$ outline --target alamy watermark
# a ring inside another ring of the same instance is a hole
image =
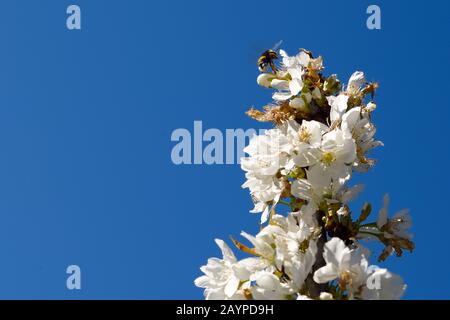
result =
[[[381,28],[381,10],[379,6],[377,5],[370,5],[369,7],[368,5],[366,12],[369,16],[366,21],[366,25],[369,30],[380,30]]]
[[[81,30],[81,10],[79,6],[77,5],[69,5],[67,8],[66,13],[69,15],[66,20],[66,26],[68,30]]]
[[[245,156],[243,149],[251,138],[255,135],[262,135],[267,129],[241,129],[241,128],[221,130],[216,128],[209,128],[204,130],[202,121],[194,121],[192,132],[185,128],[180,128],[173,130],[171,137],[171,141],[176,143],[173,147],[171,153],[171,159],[173,163],[177,165],[204,164],[210,165],[235,164],[240,164],[240,159]]]
[[[68,290],[81,290],[81,268],[77,265],[70,265],[66,268],[66,272],[69,276],[67,278],[66,282],[66,286]]]
[[[376,271],[384,269],[382,269],[376,265],[370,265],[367,270],[368,274],[371,274],[367,277],[366,282],[366,287],[370,290],[380,290],[381,288],[381,275]]]

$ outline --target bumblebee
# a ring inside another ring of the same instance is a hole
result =
[[[281,45],[282,41],[280,41],[271,49],[264,51],[260,56],[258,60],[258,67],[260,71],[261,72],[265,72],[269,66],[275,74],[278,70],[274,62],[274,60],[278,60],[278,55],[275,50]]]

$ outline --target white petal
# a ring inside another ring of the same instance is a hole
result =
[[[387,222],[388,216],[388,210],[389,198],[388,194],[385,194],[383,201],[384,203],[383,208],[380,209],[377,221],[377,225],[379,229],[380,228],[384,226]]]
[[[351,109],[343,115],[342,119],[342,123],[341,127],[343,130],[347,130],[351,132],[355,126],[358,120],[360,120],[360,117],[361,109],[358,107]]]
[[[237,290],[240,282],[238,278],[233,275],[234,276],[231,276],[224,290],[226,296],[229,297],[233,296]]]
[[[349,96],[342,94],[338,95],[340,96],[335,97],[333,96],[327,97],[327,99],[331,107],[330,114],[330,120],[333,122],[338,120],[341,119],[342,115],[345,113],[348,106],[347,104]]]
[[[351,76],[349,80],[348,87],[349,90],[354,91],[352,90],[357,90],[359,91],[365,83],[365,80],[364,73],[360,71],[355,71]]]
[[[278,286],[279,288],[279,279],[274,275],[270,273],[266,272],[262,274],[262,275],[258,277],[256,281],[259,287],[260,286],[262,288],[271,290],[275,290]]]
[[[289,90],[289,82],[285,80],[273,79],[271,83],[271,86],[276,89],[281,90]]]
[[[333,300],[333,298],[332,294],[331,294],[327,292],[321,292],[319,298],[321,300]]]
[[[292,94],[289,92],[277,92],[272,95],[272,98],[277,101],[285,101],[292,97]]]
[[[208,300],[224,300],[226,297],[222,288],[217,288],[219,289],[206,289],[204,293],[205,299]]]
[[[295,96],[295,95],[299,94],[303,87],[303,81],[302,83],[301,79],[294,79],[289,82],[289,88],[291,92],[291,94]]]
[[[307,144],[303,144],[299,146],[298,150],[298,154],[294,156],[294,162],[300,167],[307,167],[315,164],[320,160],[322,156],[322,152],[318,149],[312,147]]]
[[[309,55],[304,51],[303,50],[298,53],[297,58],[300,64],[305,67],[308,67],[309,63],[311,59]]]
[[[321,284],[321,283],[325,283],[333,280],[337,278],[338,276],[337,270],[335,268],[332,264],[327,264],[327,265],[317,270],[314,274],[313,278],[315,282]]]
[[[267,205],[264,210],[261,216],[261,224],[262,224],[266,223],[269,217],[269,206]]]
[[[210,280],[211,279],[207,276],[204,275],[197,278],[196,278],[194,282],[196,286],[201,288],[205,288],[209,287]]]
[[[320,146],[322,140],[322,136],[327,132],[329,128],[325,125],[319,122],[314,120],[308,121],[304,120],[302,123],[302,127],[306,128],[307,132],[309,132],[311,136],[309,140],[309,144],[316,147]]]
[[[342,201],[343,203],[347,203],[352,200],[356,199],[358,195],[362,192],[365,186],[362,184],[358,184],[348,189],[343,193],[342,197]]]
[[[215,239],[216,244],[218,245],[221,250],[223,255],[223,259],[226,261],[232,262],[236,262],[237,261],[235,256],[231,249],[230,248],[223,240],[219,239]]]
[[[274,74],[268,73],[261,73],[257,78],[257,83],[261,86],[268,88],[272,87],[271,86],[271,83],[275,78]]]
[[[303,98],[299,97],[296,97],[289,102],[289,106],[296,109],[303,111],[307,111],[305,102],[304,102]]]
[[[323,254],[325,260],[328,264],[332,264],[340,268],[341,266],[345,268],[349,267],[351,256],[350,251],[345,244],[340,238],[334,237],[325,244],[324,249],[324,256]]]

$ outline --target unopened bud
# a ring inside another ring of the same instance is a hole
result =
[[[312,97],[311,93],[307,92],[305,93],[302,94],[302,95],[308,104],[311,102],[312,98]]]
[[[312,95],[314,99],[320,99],[321,97],[321,93],[319,88],[317,87],[316,86],[312,92]]]
[[[341,89],[341,85],[339,80],[337,78],[336,74],[333,74],[325,80],[323,87],[324,91],[328,94],[332,94],[340,90]]]

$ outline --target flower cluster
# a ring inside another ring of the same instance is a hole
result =
[[[384,198],[384,207],[380,209],[377,222],[365,223],[371,213],[371,205],[366,203],[357,218],[353,217],[348,203],[362,191],[362,185],[349,186],[349,181],[354,171],[365,172],[376,163],[368,155],[370,150],[383,144],[375,139],[376,130],[371,115],[376,107],[373,98],[378,84],[367,82],[363,72],[358,71],[353,74],[346,85],[342,85],[336,75],[325,77],[322,73],[324,68],[322,57],[314,58],[311,52],[301,49],[297,55],[290,56],[280,49],[281,62],[278,67],[272,62],[257,78],[258,85],[274,90],[271,103],[261,111],[251,108],[246,114],[259,121],[273,122],[275,127],[258,136],[253,137],[244,151],[249,155],[240,161],[247,180],[242,186],[249,189],[254,203],[253,213],[261,213],[261,230],[255,237],[244,232],[241,236],[249,242],[248,246],[232,238],[236,247],[252,257],[238,261],[230,248],[221,240],[215,240],[222,251],[223,259],[212,258],[201,269],[204,275],[196,279],[195,284],[204,289],[205,299],[400,299],[406,287],[401,278],[385,269],[369,265],[370,252],[360,242],[364,239],[376,239],[385,246],[378,260],[383,261],[394,252],[400,257],[405,249],[411,251],[415,248],[410,233],[411,219],[406,209],[389,218],[387,213],[388,197]]]

